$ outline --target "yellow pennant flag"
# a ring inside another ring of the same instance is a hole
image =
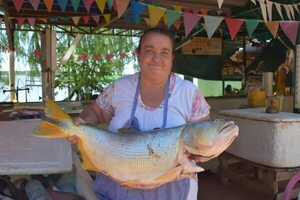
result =
[[[105,6],[106,0],[96,0],[96,3],[98,7],[102,14],[103,14]]]
[[[75,25],[77,26],[78,23],[80,19],[80,17],[78,16],[74,17],[72,17],[72,19]]]
[[[143,18],[147,25],[150,26],[150,19],[148,18]]]
[[[174,5],[171,6],[177,11],[181,11],[182,10],[182,6]]]
[[[103,14],[103,18],[104,17],[106,22],[109,23],[111,18],[111,14]]]
[[[268,29],[272,34],[274,38],[276,37],[279,25],[279,22],[273,21],[269,21],[265,23],[267,28],[268,28]]]
[[[150,25],[151,27],[155,27],[158,23],[162,17],[165,13],[166,9],[164,8],[154,6],[150,5],[148,5],[148,9],[150,21]]]

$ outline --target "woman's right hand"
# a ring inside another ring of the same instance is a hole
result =
[[[78,136],[74,135],[71,136],[67,137],[66,136],[67,141],[68,141],[72,144],[77,144],[80,138]],[[74,123],[77,127],[78,126],[81,124],[87,124],[87,122],[83,119],[80,117],[78,117],[74,119]]]

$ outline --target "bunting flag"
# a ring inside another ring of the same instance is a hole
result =
[[[148,18],[143,18],[145,22],[147,25],[148,26],[150,26],[150,19]]]
[[[65,11],[66,9],[66,5],[67,7],[68,0],[58,0],[58,2],[57,0],[58,4],[62,11]]]
[[[72,17],[72,19],[75,25],[77,26],[80,19],[80,17],[78,16],[74,17]]]
[[[88,24],[90,17],[91,16],[82,16],[82,18],[84,22],[84,24]]]
[[[127,8],[129,4],[129,0],[117,0],[117,11],[119,19],[124,13],[126,9],[127,11]]]
[[[192,8],[193,13],[195,14],[199,14],[199,9],[197,8]]]
[[[275,3],[274,3],[278,13],[279,13],[280,16],[282,20],[284,19],[282,13],[281,8],[281,4]]]
[[[150,21],[150,25],[151,27],[155,27],[158,23],[164,14],[166,10],[165,8],[149,5],[148,4],[148,9]]]
[[[111,18],[111,14],[103,14],[104,20],[105,18],[106,23],[109,23]]]
[[[182,13],[180,11],[174,10],[168,10],[166,11],[167,21],[167,26],[169,27],[178,19],[182,16]]]
[[[264,1],[259,1],[262,14],[263,18],[265,22],[267,21],[267,17],[266,4],[265,5]]]
[[[283,6],[285,9],[286,14],[289,20],[291,20],[291,16],[290,11],[287,5],[283,5]]]
[[[13,3],[18,13],[20,11],[23,5],[24,1],[25,0],[13,0]]]
[[[27,18],[27,20],[31,27],[32,25],[32,28],[35,24],[36,18]]]
[[[113,7],[114,0],[106,0],[107,5],[109,10],[111,11],[112,9],[112,5]]]
[[[292,22],[279,22],[280,26],[282,30],[292,43],[295,47],[297,37],[299,22],[295,21],[290,21]]]
[[[96,0],[96,1],[97,6],[103,15],[104,11],[106,0]]]
[[[251,36],[256,28],[260,22],[260,20],[254,19],[248,19],[250,20],[245,20],[245,23],[247,31],[249,36]]]
[[[38,58],[41,56],[41,51],[39,50],[35,50],[34,53],[35,57]]]
[[[21,26],[24,24],[25,20],[25,18],[21,17],[17,17],[19,18],[16,18],[18,25]]]
[[[133,22],[137,22],[138,18],[139,20],[140,15],[146,8],[146,4],[141,3],[136,1],[137,0],[131,0],[131,15]]]
[[[92,17],[96,23],[97,25],[99,22],[100,16],[98,15],[93,15]]]
[[[217,1],[218,3],[218,7],[220,10],[221,6],[222,8],[223,0],[219,0]]]
[[[48,19],[46,18],[39,18],[39,21],[40,19],[43,23],[47,23]]]
[[[269,1],[268,0],[266,5],[267,7],[268,16],[269,18],[268,17],[269,21],[272,21],[272,8],[273,2]]]
[[[182,11],[182,6],[174,5],[171,6],[175,9],[174,10],[178,11]]]
[[[294,10],[292,5],[287,5],[288,8],[290,12],[292,19],[295,20],[295,15]]]
[[[44,0],[45,5],[49,13],[51,12],[54,0]]]
[[[29,0],[29,2],[32,6],[34,10],[37,10],[40,2],[40,0]]]
[[[101,54],[94,54],[95,61],[96,60],[100,60],[101,56]]]
[[[294,9],[298,12],[299,15],[300,13],[299,12],[298,5],[297,4],[293,4]]]
[[[70,0],[73,8],[73,10],[77,12],[80,2],[80,0]]]
[[[195,26],[199,21],[201,19],[201,15],[190,13],[184,12],[183,14],[184,22],[185,36],[189,35],[191,31],[192,31]]]
[[[245,20],[240,19],[236,19],[225,17],[225,21],[228,27],[231,37],[232,41],[235,38],[238,31],[242,25],[244,21]]]
[[[179,30],[181,24],[181,20],[175,20],[175,23],[174,21],[173,26],[177,29],[175,30]]]
[[[208,38],[211,39],[211,38],[218,27],[223,20],[224,19],[223,17],[211,16],[203,16],[204,18],[205,26],[204,26],[206,30]]]
[[[279,23],[274,21],[275,22],[271,21],[266,23],[265,24],[268,29],[272,34],[274,38],[276,37],[279,25]]]
[[[113,59],[114,55],[112,54],[106,54],[106,57],[108,61],[111,61]]]
[[[200,12],[202,16],[203,15],[204,17],[204,15],[208,15],[208,9],[202,8],[200,8]]]
[[[190,13],[192,10],[193,12],[193,9],[189,7],[184,7],[183,10],[183,12]]]
[[[125,59],[123,58],[127,57],[127,53],[120,53],[120,58]]]
[[[91,5],[94,3],[94,0],[83,0],[83,2],[88,12],[90,12]]]

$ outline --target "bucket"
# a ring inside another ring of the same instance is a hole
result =
[[[265,107],[266,103],[266,92],[263,90],[250,90],[248,94],[248,105],[252,107]]]

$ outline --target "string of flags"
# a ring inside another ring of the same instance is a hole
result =
[[[122,52],[118,54],[106,53],[108,54],[97,54],[99,53],[92,54],[90,55],[85,53],[81,53],[78,55],[78,59],[82,61],[88,60],[89,59],[93,59],[99,61],[101,59],[107,59],[105,60],[110,61],[114,58],[116,58],[118,57],[122,59],[124,59],[131,56],[134,57],[138,56],[136,51],[132,51],[134,52],[128,53]],[[35,50],[34,52],[34,56],[37,58],[39,58],[41,55],[41,51],[39,50]]]
[[[95,2],[106,22],[109,23],[111,18],[111,14],[104,14],[105,4],[110,10],[114,9],[118,13],[118,17],[122,16],[129,5],[131,9],[131,17],[125,16],[123,17],[129,22],[139,23],[141,19],[140,16],[143,11],[147,10],[150,18],[143,18],[147,25],[153,27],[157,25],[162,20],[168,27],[173,26],[177,29],[179,29],[183,20],[183,24],[186,36],[190,34],[195,27],[199,27],[201,18],[204,22],[203,26],[207,33],[208,38],[211,38],[221,23],[225,21],[229,31],[232,40],[235,39],[238,32],[244,24],[250,37],[253,34],[256,28],[260,23],[264,23],[268,30],[276,37],[279,27],[295,46],[299,22],[294,21],[296,12],[300,15],[298,8],[300,3],[292,4],[282,4],[267,0],[251,0],[255,5],[258,3],[260,4],[263,20],[259,19],[237,19],[229,17],[225,12],[225,16],[212,16],[208,15],[208,9],[196,9],[173,5],[171,9],[165,8],[158,4],[147,4],[133,0],[73,0],[71,1],[74,11],[77,11],[80,1],[83,1],[88,13],[90,11],[91,5]],[[87,15],[85,16],[77,16],[71,17],[76,26],[81,19],[86,25],[91,19],[98,23],[101,15]],[[34,26],[36,19],[34,18],[20,18],[16,18],[17,22],[20,26],[24,24],[26,19],[31,26]],[[272,10],[274,6],[283,20],[281,21],[272,21]],[[20,12],[23,6],[24,0],[12,0],[18,12]],[[50,18],[38,18],[46,23],[49,19],[50,21],[65,20],[67,21],[71,18],[67,17],[59,18],[52,17]],[[53,4],[53,0],[43,0],[50,14]],[[37,10],[41,0],[29,0],[30,3],[35,10]],[[66,9],[67,1],[65,0],[56,0],[63,11]],[[285,21],[281,9],[284,8],[289,21]],[[224,1],[221,0],[217,0],[220,9]],[[220,15],[222,10],[218,10],[218,15]]]

